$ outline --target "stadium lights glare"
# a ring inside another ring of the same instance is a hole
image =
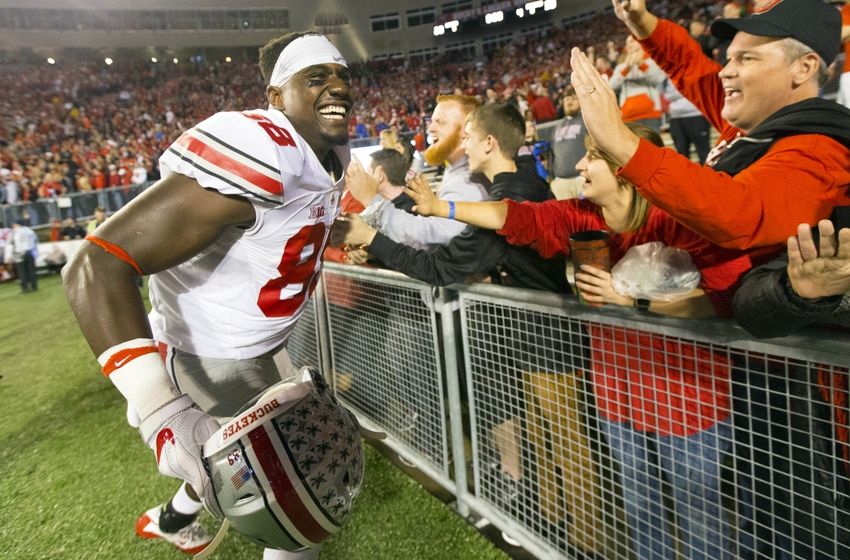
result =
[[[112,65],[114,60],[108,57],[104,59],[105,64],[108,65]]]
[[[502,11],[497,11],[485,14],[485,23],[488,24],[498,23],[504,20],[504,15]]]
[[[151,57],[151,59],[150,59],[152,63],[157,63],[158,61],[159,60],[155,57]]]
[[[515,14],[516,12],[516,16],[520,18],[524,17],[525,13],[524,9],[522,8],[517,8]]]
[[[174,64],[178,64],[179,63],[179,59],[175,57],[175,58],[172,59],[172,61]]]
[[[544,0],[544,4],[543,7],[544,11],[550,11],[556,9],[557,5],[557,0]]]
[[[226,56],[228,57],[225,57],[225,62],[229,63],[230,61],[231,63],[232,59],[230,56]]]
[[[49,57],[47,59],[47,63],[51,65],[54,65],[56,62],[55,58]]]
[[[541,8],[545,5],[543,0],[535,0],[531,2],[528,2],[525,6],[526,11],[533,16],[537,9]]]
[[[453,32],[453,33],[458,31],[459,25],[459,21],[457,20],[454,20],[447,22],[444,24],[445,28]]]
[[[433,31],[433,35],[436,36],[440,36],[445,34],[445,29],[444,25],[441,24],[439,25],[434,26]]]

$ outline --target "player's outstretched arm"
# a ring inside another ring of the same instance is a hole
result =
[[[155,451],[158,469],[162,474],[187,480],[215,513],[215,501],[209,499],[211,488],[201,458],[203,444],[218,428],[218,424],[208,415],[197,408],[188,396],[179,394],[171,382],[156,348],[136,282],[138,275],[159,272],[189,259],[214,242],[227,226],[253,223],[254,212],[250,202],[203,189],[197,182],[182,175],[172,174],[145,192],[96,230],[63,271],[63,280],[69,302],[85,337],[98,359],[106,376],[112,381],[141,419],[139,427],[144,441]]]
[[[468,202],[455,202],[438,199],[431,190],[427,180],[423,177],[419,176],[409,183],[405,191],[416,203],[413,209],[416,213],[422,216],[432,216],[452,219],[485,229],[496,230],[503,228],[507,215],[507,204],[502,201]]]

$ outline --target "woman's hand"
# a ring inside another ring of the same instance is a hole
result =
[[[575,89],[581,108],[581,112],[588,132],[601,150],[609,155],[617,165],[623,166],[629,161],[637,150],[640,140],[626,125],[622,119],[617,95],[610,86],[607,79],[602,77],[586,56],[579,49],[574,47],[571,52],[571,65],[573,69],[571,82]]]
[[[582,297],[587,303],[604,304],[611,304],[625,306],[634,306],[634,300],[630,297],[621,295],[613,289],[611,273],[589,265],[581,265],[580,270],[576,272],[576,285],[581,292]]]

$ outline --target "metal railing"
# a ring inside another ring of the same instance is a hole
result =
[[[315,324],[302,320],[296,329],[313,334],[326,371],[331,371],[339,400],[389,434],[388,444],[455,496],[458,511],[486,518],[540,558],[601,558],[623,560],[651,558],[764,558],[819,559],[850,558],[850,472],[848,367],[850,363],[850,337],[828,331],[764,341],[754,339],[728,320],[682,320],[644,315],[630,309],[591,308],[553,294],[483,284],[438,290],[393,272],[328,263],[316,303]]]
[[[21,219],[25,220],[30,227],[37,228],[48,226],[53,219],[64,220],[68,218],[74,218],[78,220],[90,219],[94,214],[95,208],[100,207],[109,215],[117,211],[140,193],[152,183],[141,185],[131,185],[115,187],[86,192],[80,192],[49,198],[43,198],[31,201],[12,204],[0,205],[0,223],[9,225]]]

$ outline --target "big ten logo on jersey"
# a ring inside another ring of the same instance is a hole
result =
[[[285,147],[287,146],[294,147],[296,146],[295,140],[289,131],[275,124],[266,116],[243,112],[243,115],[255,121],[269,136],[277,145]]]
[[[241,454],[240,450],[237,449],[231,453],[227,456],[228,463],[229,465],[233,465],[240,462],[241,460]]]
[[[325,203],[316,205],[310,206],[308,210],[308,219],[313,220],[318,220],[323,218],[327,215],[336,216],[340,199],[338,192],[335,190],[327,194],[325,198]]]

